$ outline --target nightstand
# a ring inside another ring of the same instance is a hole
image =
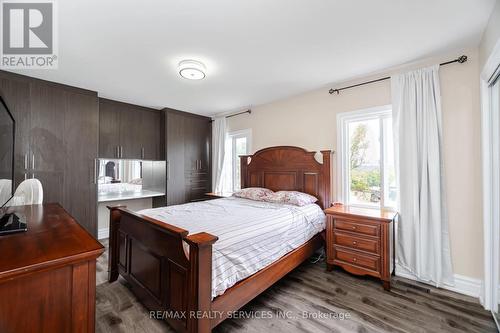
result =
[[[331,270],[334,266],[338,266],[355,275],[369,275],[381,279],[385,290],[390,290],[390,283],[391,275],[394,269],[394,226],[397,213],[385,210],[353,207],[341,205],[328,208],[324,211],[327,216],[326,237],[327,269]]]
[[[208,192],[210,193],[205,193],[205,195],[207,198],[208,199],[215,199],[231,197],[233,194],[233,192]]]

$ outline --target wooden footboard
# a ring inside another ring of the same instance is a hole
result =
[[[198,316],[197,314],[210,312],[211,304],[211,281],[212,245],[218,238],[207,233],[199,233],[188,236],[188,231],[135,213],[122,206],[109,207],[110,212],[109,267],[109,282],[115,281],[121,274],[130,284],[133,292],[138,298],[149,310],[162,311],[155,316],[165,319],[177,332],[211,332],[211,322],[209,316]],[[183,240],[189,244],[189,258],[185,252],[183,246]]]
[[[110,207],[109,276],[109,282],[115,281],[120,275],[129,282],[133,293],[151,311],[160,311],[154,316],[165,320],[178,332],[202,333],[209,332],[232,313],[264,291],[308,258],[324,244],[324,233],[318,234],[306,243],[255,274],[239,282],[212,301],[211,296],[212,266],[212,245],[218,238],[207,233],[188,235],[188,231],[127,210],[124,206]],[[183,241],[189,244],[189,256],[184,252]]]

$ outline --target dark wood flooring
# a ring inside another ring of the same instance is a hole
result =
[[[393,279],[391,292],[384,291],[378,281],[368,278],[355,277],[341,270],[326,272],[325,262],[314,263],[306,262],[243,308],[244,314],[255,314],[271,318],[242,318],[226,320],[216,328],[215,332],[365,332],[497,332],[491,314],[483,309],[476,299],[397,277]],[[121,278],[112,284],[107,283],[107,251],[98,259],[97,270],[96,332],[172,332],[168,325],[160,321],[149,318],[149,313],[135,298],[127,287],[127,282]],[[107,247],[107,241],[102,243]]]

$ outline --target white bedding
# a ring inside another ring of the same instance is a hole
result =
[[[143,210],[139,213],[187,230],[192,234],[204,231],[214,235],[220,239],[213,245],[212,272],[212,298],[222,294],[237,282],[255,273],[306,242],[319,232],[325,229],[326,216],[318,205],[312,204],[301,207],[290,205],[262,202],[233,197],[201,202]]]

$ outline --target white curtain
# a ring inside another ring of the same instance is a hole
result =
[[[212,143],[213,155],[212,153],[213,165],[212,169],[213,189],[216,192],[222,192],[222,174],[224,163],[225,152],[226,138],[226,119],[223,115],[222,117],[216,117],[213,123]]]
[[[400,214],[397,232],[397,260],[398,268],[420,280],[438,286],[454,284],[449,241],[447,213],[445,203],[445,184],[443,160],[441,99],[439,81],[439,65],[429,67],[391,77],[392,98],[396,160],[399,188],[399,205],[398,210]]]

